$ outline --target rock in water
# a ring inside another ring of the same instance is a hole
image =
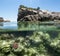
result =
[[[4,21],[3,17],[0,17],[0,22],[4,22]]]
[[[23,5],[21,5],[18,10],[18,16],[17,21],[49,21],[60,20],[60,15],[59,17],[60,13],[58,12],[57,12],[52,13],[54,12],[50,12],[46,10],[47,11],[43,10],[45,11],[34,8],[30,8],[26,7]]]

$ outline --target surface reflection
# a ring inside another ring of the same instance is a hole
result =
[[[56,23],[51,21],[52,22],[19,22],[18,25],[18,30],[60,30],[60,24]]]
[[[51,30],[60,30],[60,24],[57,24],[53,22],[0,22],[0,30],[10,30],[14,31],[12,30],[19,31],[24,31],[29,30],[27,31],[34,30],[44,30],[42,31],[46,30],[44,31],[48,30],[46,31]]]

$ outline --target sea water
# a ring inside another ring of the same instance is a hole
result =
[[[14,31],[12,30],[17,30],[18,27],[17,22],[0,22],[0,29],[3,30],[11,30]]]
[[[10,55],[14,56],[12,55],[18,56],[18,54],[24,56],[25,55],[29,56],[27,55],[33,56],[31,55],[37,56],[35,55],[40,56],[60,56],[60,25],[59,24],[55,24],[53,21],[53,23],[49,22],[51,23],[45,22],[1,22],[0,25],[0,30],[1,28],[0,33],[0,47],[1,53],[0,51],[0,56],[5,55],[7,56]],[[16,43],[16,47],[15,45]],[[25,53],[22,53],[23,52]]]
[[[13,30],[11,31],[15,30],[19,31],[24,30],[29,30],[27,31],[32,30],[44,30],[42,31],[46,30],[44,31],[49,30],[60,30],[60,24],[57,24],[57,25],[52,22],[53,23],[49,22],[51,23],[46,22],[40,23],[42,22],[0,22],[0,29],[3,30]]]

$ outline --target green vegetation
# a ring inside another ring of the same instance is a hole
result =
[[[36,8],[32,8],[24,6],[25,5],[20,5],[19,9],[24,8],[32,10],[38,10]],[[39,10],[39,7],[38,8]]]
[[[27,35],[25,37],[21,36],[16,38],[17,37],[14,37],[13,33],[10,37],[9,34],[1,34],[0,37],[0,56],[20,56],[18,55],[23,56],[60,56],[60,34],[59,32],[57,36],[54,37],[56,38],[51,37],[49,33],[40,31],[34,31],[32,35],[31,36]]]
[[[37,10],[40,10],[40,7],[37,7]]]
[[[18,55],[23,56],[60,56],[60,34],[59,30],[60,28],[56,27],[58,26],[52,25],[54,23],[49,23],[49,25],[47,21],[46,23],[44,22],[19,22],[18,25],[18,29],[16,30],[11,31],[13,30],[6,30],[8,29],[5,30],[1,29],[0,32],[1,30],[0,35],[0,56],[20,56]],[[29,33],[29,31],[31,31],[32,29],[33,31]],[[21,30],[23,33],[20,33]],[[23,32],[26,31],[28,32]]]

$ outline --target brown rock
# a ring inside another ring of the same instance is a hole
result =
[[[43,10],[39,10],[32,8],[28,8],[23,6],[19,8],[18,12],[18,16],[17,21],[49,21],[60,20],[60,16],[56,16],[60,14],[60,13],[54,12],[52,14],[52,11],[49,15],[47,12],[49,11],[45,12],[41,11]]]
[[[0,17],[0,22],[3,22],[4,21],[3,17]]]

